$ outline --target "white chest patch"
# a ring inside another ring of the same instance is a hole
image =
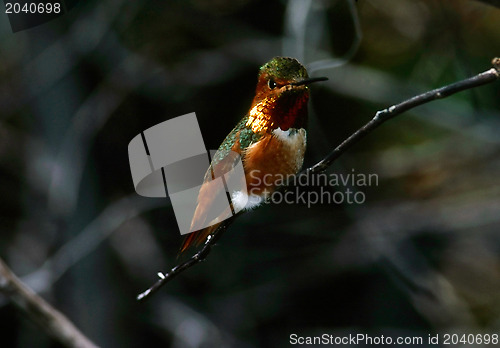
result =
[[[236,213],[242,210],[250,210],[255,208],[259,206],[263,202],[263,198],[260,196],[252,194],[248,195],[247,192],[238,191],[234,191],[231,196],[231,202],[232,200],[234,210]]]
[[[273,130],[273,135],[281,141],[293,146],[300,146],[305,143],[306,139],[306,133],[305,129],[301,128],[299,129],[291,128],[285,131],[280,128],[276,128],[278,129]]]

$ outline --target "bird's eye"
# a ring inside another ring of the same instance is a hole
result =
[[[268,82],[268,85],[270,89],[273,89],[277,87],[277,83],[272,79],[271,78]]]

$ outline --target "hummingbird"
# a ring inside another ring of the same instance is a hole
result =
[[[326,77],[309,78],[306,68],[297,59],[286,57],[274,57],[260,68],[255,94],[249,110],[224,140],[214,155],[199,192],[197,205],[191,224],[192,233],[185,238],[180,249],[180,254],[193,245],[198,245],[206,240],[210,234],[214,232],[221,222],[216,222],[210,226],[197,230],[197,226],[206,226],[207,214],[216,194],[206,183],[231,169],[237,160],[241,159],[243,166],[247,188],[247,193],[238,192],[231,197],[232,210],[236,205],[238,211],[254,209],[264,202],[277,188],[276,184],[280,178],[298,173],[303,164],[306,145],[307,108],[309,96],[309,84],[319,81],[326,81]]]

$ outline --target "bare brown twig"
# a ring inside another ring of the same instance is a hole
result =
[[[96,348],[97,346],[78,330],[71,321],[21,282],[0,258],[0,292],[11,299],[12,302],[20,309],[27,314],[28,317],[36,322],[51,336],[64,346],[76,348]]]
[[[144,300],[148,298],[155,292],[161,288],[166,283],[182,272],[198,263],[206,259],[206,258],[217,241],[232,222],[237,215],[223,222],[214,232],[209,238],[201,250],[200,250],[185,262],[179,264],[170,270],[168,273],[164,274],[160,272],[158,274],[159,278],[156,283],[146,290],[137,296],[137,300]]]
[[[435,100],[444,98],[462,91],[490,83],[500,79],[500,58],[494,58],[492,61],[493,68],[469,78],[460,81],[416,96],[377,112],[374,117],[345,140],[319,162],[311,167],[304,170],[297,175],[317,174],[324,171],[338,158],[352,146],[383,123],[390,119],[418,106]],[[205,243],[204,247],[189,259],[173,268],[167,274],[159,273],[159,280],[147,290],[137,296],[137,300],[145,300],[160,288],[180,273],[184,271],[205,259],[213,246],[227,228],[230,223],[226,223],[217,228],[209,240]],[[232,222],[236,216],[230,221]]]
[[[330,165],[348,149],[369,133],[386,121],[411,109],[434,100],[441,99],[462,91],[490,83],[500,78],[500,58],[495,58],[492,60],[493,68],[469,78],[460,81],[440,88],[429,91],[377,112],[373,118],[350,136],[339,145],[323,159],[313,166],[303,171],[312,174],[320,173],[327,169]]]

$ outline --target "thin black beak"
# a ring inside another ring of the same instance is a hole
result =
[[[317,77],[313,78],[309,78],[296,82],[291,83],[291,85],[298,86],[303,85],[307,85],[311,83],[328,80],[328,78],[324,77]]]

